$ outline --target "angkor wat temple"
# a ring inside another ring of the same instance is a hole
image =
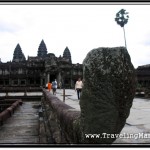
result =
[[[15,48],[12,61],[6,63],[0,62],[0,87],[15,87],[13,86],[20,87],[24,86],[31,87],[38,87],[40,86],[45,87],[48,82],[52,82],[55,78],[59,84],[60,81],[64,87],[67,88],[74,88],[75,81],[76,81],[78,77],[82,77],[83,73],[82,64],[76,63],[78,64],[72,64],[71,53],[67,46],[63,52],[63,56],[57,57],[52,53],[48,53],[46,45],[43,39],[40,44],[37,52],[37,56],[32,57],[28,55],[27,61],[26,59],[19,44],[17,44],[16,48]]]

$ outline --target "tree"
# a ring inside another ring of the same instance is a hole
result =
[[[124,25],[127,24],[129,16],[127,15],[130,13],[126,12],[126,10],[125,9],[121,9],[117,14],[116,12],[116,16],[115,20],[117,23],[119,25],[123,28],[124,34],[125,46],[127,50],[126,39],[125,32]]]

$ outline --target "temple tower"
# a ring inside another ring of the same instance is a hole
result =
[[[16,62],[25,61],[26,59],[23,53],[19,44],[17,44],[16,48],[15,48],[13,56],[13,60],[11,61]]]
[[[46,45],[44,41],[45,40],[42,40],[39,46],[38,51],[38,55],[37,53],[38,57],[46,57],[47,53],[47,50]]]
[[[68,59],[70,63],[72,63],[70,49],[69,51],[68,47],[66,47],[63,53],[63,57],[66,59]]]

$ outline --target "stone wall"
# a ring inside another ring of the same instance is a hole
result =
[[[0,93],[7,92],[41,92],[41,87],[0,87]]]

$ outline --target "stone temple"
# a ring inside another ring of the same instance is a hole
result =
[[[37,56],[30,56],[26,59],[19,44],[17,44],[16,48],[15,48],[12,61],[6,63],[0,62],[0,87],[26,87],[38,87],[40,86],[45,87],[48,82],[52,82],[55,78],[59,84],[60,81],[64,87],[67,88],[74,88],[75,81],[76,81],[78,77],[82,78],[83,74],[82,64],[76,63],[78,64],[73,64],[72,62],[71,55],[70,51],[68,47],[66,47],[63,53],[63,56],[56,57],[54,53],[48,53],[46,45],[44,41],[43,39],[38,47]]]

